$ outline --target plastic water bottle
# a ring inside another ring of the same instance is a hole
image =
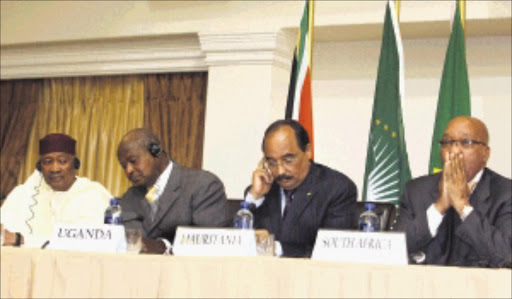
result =
[[[104,223],[107,224],[121,225],[122,223],[122,212],[121,207],[119,202],[119,198],[111,198],[110,200],[110,204],[105,211],[104,218]]]
[[[249,209],[250,203],[246,201],[244,201],[240,203],[240,207],[241,207],[236,214],[234,220],[234,227],[240,229],[252,229],[253,227],[253,215],[251,211]]]
[[[361,231],[368,232],[376,232],[380,231],[380,221],[379,217],[375,212],[375,208],[376,208],[375,204],[371,203],[366,203],[365,206],[365,212],[362,213],[359,218],[359,228]]]

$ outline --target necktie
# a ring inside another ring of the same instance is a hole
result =
[[[145,196],[146,200],[150,203],[152,203],[154,202],[156,198],[155,194],[157,190],[158,189],[154,186],[148,190],[148,191]]]
[[[475,188],[478,183],[478,181],[474,181],[476,182],[470,182],[472,183],[468,184],[470,195],[474,190]]]
[[[283,213],[283,219],[285,218],[287,214],[287,210],[288,210],[292,200],[293,196],[293,190],[282,190],[284,191],[285,201],[286,202],[285,207]]]
[[[150,206],[151,209],[150,214],[152,220],[154,220],[154,217],[156,213],[157,209],[156,191],[159,190],[154,186],[149,189],[150,190],[146,193],[145,197]]]

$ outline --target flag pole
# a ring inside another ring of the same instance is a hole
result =
[[[401,1],[399,0],[395,0],[395,1],[396,17],[398,23],[400,19],[400,7]]]
[[[462,27],[465,29],[466,11],[466,1],[464,0],[458,0],[459,8],[460,8],[461,22]]]
[[[308,53],[310,61],[310,65],[311,67],[310,71],[311,83],[313,77],[312,73],[313,67],[313,54],[312,56],[313,51],[314,31],[314,11],[315,1],[313,0],[308,0],[308,12],[309,10],[308,18],[308,22],[309,32],[311,37],[309,40],[310,45],[309,46],[309,53]]]
[[[466,0],[458,0],[460,11],[461,20],[461,24],[464,34],[464,41],[466,37],[466,30],[465,26],[466,18]]]

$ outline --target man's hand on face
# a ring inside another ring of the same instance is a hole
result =
[[[446,153],[444,157],[444,162],[442,178],[440,182],[439,189],[440,196],[435,204],[435,206],[443,215],[449,207],[452,206],[456,209],[459,214],[461,214],[464,206],[469,205],[469,189],[467,183],[467,178],[464,166],[464,159],[461,153]]]
[[[449,188],[448,177],[451,171],[451,162],[446,154],[444,158],[444,162],[442,175],[441,179],[439,183],[439,196],[435,204],[435,208],[442,214],[444,215],[450,206],[449,193]]]
[[[464,206],[469,205],[469,190],[468,185],[467,178],[464,166],[464,159],[462,153],[456,154],[450,154],[451,167],[451,171],[448,177],[448,188],[450,205],[456,209],[459,214],[461,214]]]
[[[253,197],[253,198],[258,199],[264,196],[268,193],[273,182],[273,177],[270,171],[266,165],[265,158],[262,158],[259,163],[257,168],[253,173],[252,187],[249,191]]]

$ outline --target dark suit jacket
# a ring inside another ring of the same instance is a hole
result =
[[[275,181],[260,207],[254,210],[254,227],[266,229],[275,236],[276,240],[280,241],[283,249],[283,256],[307,257],[311,256],[317,233],[319,228],[352,229],[357,195],[357,188],[350,178],[341,173],[319,164],[312,163],[308,174],[300,186],[295,190],[291,204],[287,209],[287,214],[284,221],[281,216],[281,208],[280,187]]]
[[[149,204],[145,199],[146,187],[130,187],[123,196],[121,202],[124,223],[125,227],[142,227],[146,238],[164,238],[173,242],[177,226],[223,227],[228,225],[230,220],[227,209],[227,201],[223,183],[213,174],[206,171],[190,169],[173,162],[173,167],[169,179],[163,192],[158,199],[158,209],[154,221],[151,221]]]
[[[422,252],[426,255],[426,263],[446,265],[496,267],[509,266],[511,262],[512,248],[512,181],[486,168],[478,184],[470,197],[470,203],[475,210],[462,222],[457,212],[451,207],[447,212],[439,228],[436,236],[432,238],[428,227],[426,211],[437,199],[439,194],[439,182],[441,178],[441,174],[425,176],[409,181],[406,185],[400,204],[400,213],[395,226],[395,230],[406,232],[407,245],[409,253]]]

